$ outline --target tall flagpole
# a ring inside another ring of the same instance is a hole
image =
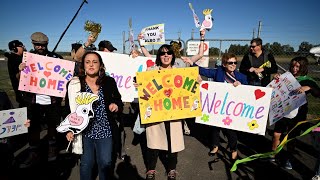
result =
[[[58,48],[57,47],[65,34],[68,29],[78,14],[80,10],[84,4],[85,3],[89,4],[88,3],[87,0],[83,0],[82,4],[81,5],[72,19],[69,24],[60,37],[52,52],[56,52],[54,51]]]

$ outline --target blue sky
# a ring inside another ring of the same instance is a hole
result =
[[[320,23],[319,19],[320,15],[320,0],[271,0],[267,1],[249,0],[165,0],[158,1],[140,0],[119,0],[115,1],[111,0],[88,0],[88,4],[85,4],[59,44],[57,51],[71,51],[71,44],[80,41],[85,42],[87,38],[88,33],[84,31],[84,24],[87,19],[102,24],[102,31],[96,43],[106,39],[111,41],[118,50],[118,52],[122,52],[122,46],[123,32],[125,32],[127,40],[129,31],[128,20],[132,16],[133,27],[135,38],[142,28],[159,23],[165,23],[165,35],[167,39],[178,39],[178,32],[181,32],[181,38],[186,41],[190,39],[192,29],[196,29],[193,22],[192,13],[187,3],[191,2],[200,20],[203,20],[202,10],[208,8],[213,9],[214,24],[213,29],[206,34],[206,39],[251,39],[254,28],[257,35],[259,21],[262,21],[262,26],[261,37],[264,43],[280,42],[282,45],[287,44],[297,48],[303,40],[313,44],[320,44]],[[2,22],[0,34],[0,49],[8,49],[7,45],[9,41],[17,39],[23,42],[28,50],[32,48],[30,36],[33,32],[40,31],[48,35],[49,39],[49,50],[53,49],[62,33],[69,23],[81,4],[82,0],[1,0],[0,3],[1,7],[0,14],[2,18]],[[196,33],[194,38],[198,38],[198,33]]]

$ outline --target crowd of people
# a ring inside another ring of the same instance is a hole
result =
[[[90,35],[84,45],[73,45],[71,55],[76,64],[74,77],[67,85],[67,96],[63,98],[34,93],[24,92],[18,90],[20,72],[27,66],[22,60],[22,54],[26,50],[23,43],[18,40],[14,40],[8,43],[10,53],[5,54],[8,59],[8,70],[11,82],[19,107],[27,107],[28,117],[30,124],[28,133],[29,153],[28,157],[20,164],[20,168],[29,168],[39,161],[39,155],[41,123],[46,122],[48,130],[48,142],[47,157],[48,161],[54,161],[58,156],[56,127],[67,114],[75,110],[74,96],[78,91],[96,94],[99,98],[93,105],[94,116],[85,130],[81,133],[76,135],[71,132],[66,133],[66,139],[73,142],[72,152],[80,155],[80,179],[88,180],[98,174],[100,180],[109,179],[113,176],[114,167],[117,157],[123,159],[126,155],[124,146],[125,134],[123,127],[123,103],[115,81],[105,70],[102,58],[95,50],[106,52],[113,52],[117,50],[108,39],[100,41],[97,50],[94,45],[97,37]],[[235,87],[243,85],[261,86],[265,87],[271,82],[272,78],[279,79],[278,68],[274,56],[264,49],[261,38],[255,38],[250,43],[250,49],[240,62],[239,71],[237,69],[238,60],[235,54],[229,53],[222,54],[222,65],[215,68],[207,68],[199,67],[199,74],[216,82],[230,83]],[[165,157],[167,177],[168,180],[176,180],[177,174],[178,152],[185,149],[183,133],[187,134],[188,127],[184,120],[180,119],[157,123],[147,124],[144,132],[140,135],[145,143],[140,143],[145,145],[143,155],[146,168],[146,179],[154,180],[156,176],[156,164],[159,156]],[[173,41],[169,44],[164,44],[158,49],[154,66],[148,68],[147,70],[160,70],[198,66],[194,63],[202,58],[204,53],[205,30],[201,30],[200,35],[200,42],[199,53],[191,57],[182,57],[181,52],[181,42]],[[296,57],[291,60],[289,70],[302,86],[296,92],[303,93],[310,93],[316,97],[320,97],[320,89],[316,82],[307,76],[308,70],[308,60],[303,57]],[[220,130],[227,136],[231,159],[233,163],[238,157],[238,145],[237,131],[212,126],[209,136],[210,140],[209,156],[215,156],[219,150],[220,142]],[[275,150],[280,143],[281,135],[291,129],[297,123],[306,119],[308,111],[308,104],[304,104],[298,110],[296,115],[290,118],[284,118],[277,122],[274,130],[272,146],[269,150]],[[63,59],[63,57],[48,50],[49,37],[41,32],[36,32],[31,35],[31,40],[34,50],[30,53],[51,57]],[[147,49],[139,43],[140,51],[137,46],[129,55],[134,58],[140,55],[151,56]],[[288,169],[292,169],[289,156],[283,165]],[[290,136],[295,136],[308,127],[302,126]],[[131,103],[137,113],[139,110],[138,101]],[[289,142],[288,147],[289,154],[294,147],[294,142]],[[277,157],[270,157],[270,161],[275,161]],[[137,40],[143,38],[140,33]],[[262,66],[268,61],[269,66]],[[139,83],[133,82],[136,88]],[[202,82],[201,77],[197,81]],[[64,106],[60,105],[65,102]],[[319,178],[319,171],[317,173]]]

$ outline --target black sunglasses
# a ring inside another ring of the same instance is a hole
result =
[[[257,46],[250,46],[250,48],[255,48]]]
[[[161,55],[159,56],[162,56],[166,54],[169,55],[173,55],[173,51],[163,52],[162,50],[159,54]]]
[[[232,65],[233,64],[237,65],[237,61],[233,62],[227,62],[228,65]]]

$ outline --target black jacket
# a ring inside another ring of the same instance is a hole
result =
[[[241,62],[239,69],[240,72],[246,75],[248,79],[248,83],[252,85],[254,81],[260,81],[261,81],[261,86],[266,87],[271,81],[271,74],[277,73],[278,69],[278,67],[275,60],[273,55],[267,51],[263,49],[262,52],[262,53],[258,58],[253,54],[251,53],[245,54]],[[252,67],[257,68],[267,61],[270,61],[271,65],[271,67],[270,68],[266,67],[264,67],[264,72],[263,70],[262,74],[264,77],[260,80],[259,79],[259,77],[253,72],[249,72],[249,69]],[[254,63],[260,60],[262,60],[262,63]]]
[[[111,77],[107,76],[103,79],[101,84],[104,96],[104,99],[107,115],[108,120],[110,125],[113,141],[114,152],[118,152],[121,147],[120,134],[118,123],[118,118],[121,118],[121,114],[123,110],[123,106],[124,106],[122,102],[120,93],[119,93],[115,80]],[[110,112],[109,108],[108,108],[111,103],[115,103],[118,107],[118,112]],[[65,100],[66,106],[65,104],[67,114],[70,114],[70,109],[69,104],[68,93],[67,91]],[[81,92],[86,92],[85,87],[85,82],[84,77],[80,77],[81,87]]]
[[[22,56],[20,56],[14,53],[5,53],[6,58],[7,56],[8,61],[7,65],[8,67],[9,76],[11,81],[12,87],[15,93],[16,99],[17,102],[21,104],[23,101],[22,95],[22,91],[19,91],[18,89],[19,85],[19,81],[17,77],[16,76],[19,72],[19,66],[22,62]]]

